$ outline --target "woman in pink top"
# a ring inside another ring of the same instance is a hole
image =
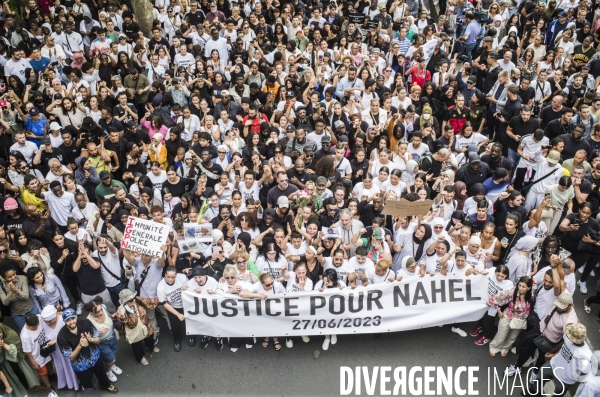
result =
[[[156,115],[152,116],[151,120],[149,121],[146,119],[151,115],[148,111],[140,121],[140,124],[148,129],[148,135],[151,141],[154,134],[158,133],[162,135],[162,143],[165,144],[165,138],[168,133],[168,128],[164,125],[160,116]]]

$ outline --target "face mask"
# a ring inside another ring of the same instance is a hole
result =
[[[133,309],[129,307],[130,306],[126,304],[124,305],[123,305],[125,310],[129,313],[134,313],[134,310]]]
[[[423,114],[423,118],[426,120],[429,120],[431,116],[430,114]]]

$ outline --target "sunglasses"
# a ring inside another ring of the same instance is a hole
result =
[[[0,254],[5,254],[9,251],[6,250],[0,250]]]
[[[227,280],[233,280],[237,278],[232,276],[230,277],[223,277]]]
[[[273,152],[276,154],[280,154],[283,152],[281,150],[277,150]]]
[[[237,261],[238,264],[244,264],[247,262],[245,261]]]
[[[272,282],[268,284],[264,284],[264,287],[270,287],[275,283]]]
[[[226,152],[224,151],[218,151],[218,154],[226,154]]]
[[[281,183],[287,183],[290,181],[287,179],[283,179],[278,181]]]

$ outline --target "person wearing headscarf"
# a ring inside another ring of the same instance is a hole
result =
[[[227,258],[233,253],[234,249],[232,245],[224,237],[224,235],[222,231],[217,229],[213,229],[211,233],[213,240],[213,244],[216,245],[222,245],[223,251],[224,256]],[[209,255],[210,257],[210,252]]]
[[[402,267],[403,259],[409,256],[414,257],[417,263],[422,259],[426,252],[428,239],[429,241],[432,236],[432,230],[430,226],[426,224],[420,224],[412,234],[403,234],[395,241],[394,248],[396,252],[393,258],[392,270],[397,273]]]
[[[6,325],[0,322],[0,333],[2,337],[0,344],[0,365],[13,391],[13,395],[17,397],[23,397],[27,395],[27,389],[40,384],[39,378],[37,374],[31,367],[23,351],[20,339],[17,333]]]
[[[481,241],[480,237],[476,236],[471,236],[466,250],[466,262],[468,266],[482,272],[486,269],[486,256],[481,247]]]
[[[505,264],[509,269],[510,274],[509,278],[516,286],[521,277],[526,276],[530,277],[537,272],[537,265],[534,264],[533,269],[531,269],[531,261],[529,255],[536,247],[538,243],[538,239],[532,236],[526,236],[519,239],[515,244],[508,255]]]
[[[101,182],[97,171],[89,162],[87,157],[82,156],[75,158],[75,163],[77,166],[75,173],[76,184],[82,186],[86,191],[88,197],[95,197],[95,189]]]
[[[416,161],[411,159],[412,160],[407,161],[406,164],[406,171],[402,172],[401,179],[402,182],[406,184],[406,186],[413,186],[414,184],[415,177],[416,175],[419,171],[418,165]]]
[[[452,237],[448,234],[444,227],[445,223],[444,219],[440,217],[435,217],[429,223],[429,227],[430,225],[432,231],[432,235],[427,244],[428,245],[432,244],[440,238],[438,237],[443,237],[450,245],[448,252],[454,249],[454,241]]]
[[[107,216],[111,215],[111,211],[112,207],[109,199],[104,199],[100,205],[99,210],[91,215],[88,222],[86,229],[90,236],[107,235]]]
[[[465,183],[461,181],[458,181],[454,183],[454,190],[455,194],[454,197],[457,202],[457,210],[463,210],[464,205],[465,201],[470,197],[467,194],[467,187]]]
[[[248,263],[254,263],[258,255],[257,247],[251,244],[252,236],[247,232],[242,232],[238,234],[235,246],[233,248],[233,252],[230,256],[230,260],[233,255],[239,254],[243,254],[245,253],[249,255]]]
[[[79,390],[79,381],[70,364],[69,359],[61,354],[60,349],[55,348],[51,355],[56,372],[58,389],[67,388],[73,390]],[[61,316],[53,305],[46,305],[41,312],[41,325],[47,340],[56,345],[58,334],[65,324]]]
[[[107,227],[108,234],[113,241],[119,241],[123,238],[124,232],[125,227],[127,223],[127,220],[130,214],[128,210],[121,209],[118,213],[118,217],[111,219],[111,223],[115,219],[116,221],[111,225],[110,221]]]

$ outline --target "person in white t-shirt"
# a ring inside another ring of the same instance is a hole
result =
[[[593,352],[585,341],[586,337],[586,327],[580,323],[571,323],[566,325],[566,331],[562,338],[563,342],[560,351],[547,353],[545,357],[551,357],[540,369],[538,377],[539,381],[530,386],[529,390],[531,394],[536,394],[536,389],[543,390],[545,382],[554,379],[554,395],[562,395],[574,384],[581,380],[592,371],[592,358]],[[537,394],[542,394],[540,390]]]
[[[314,290],[322,292],[326,289],[338,288],[341,290],[346,288],[346,284],[338,279],[338,274],[334,268],[330,268],[323,271],[323,279],[318,281],[315,285]],[[325,335],[322,347],[323,351],[328,350],[330,344],[337,344],[337,335]]]
[[[188,279],[183,273],[177,273],[177,269],[172,265],[166,269],[164,277],[159,283],[157,287],[157,295],[159,302],[163,303],[170,321],[172,334],[174,341],[174,350],[178,353],[181,349],[181,339],[185,332],[185,318],[183,309],[182,292],[188,290]]]
[[[374,269],[367,271],[366,276],[369,284],[389,283],[394,281],[396,277],[395,272],[391,268],[391,263],[386,260],[380,260],[374,267]]]
[[[52,360],[52,356],[43,357],[40,352],[41,348],[49,342],[45,337],[43,328],[40,324],[40,315],[28,315],[26,318],[26,322],[25,326],[21,331],[20,335],[23,351],[27,357],[30,365],[39,375],[43,385],[50,389],[50,384],[48,376],[48,371],[42,369]],[[40,374],[45,371],[45,375]]]
[[[307,266],[305,262],[299,262],[293,267],[293,271],[283,273],[283,277],[287,280],[286,291],[289,293],[295,293],[313,290],[313,281],[307,276],[308,272]],[[293,338],[286,338],[286,345],[289,349],[293,347]],[[308,343],[310,340],[309,336],[303,334],[302,338],[303,342]]]
[[[241,298],[260,299],[264,300],[273,295],[285,293],[285,287],[279,282],[274,280],[273,276],[267,273],[261,273],[259,276],[259,281],[248,288],[243,289],[239,294]],[[278,351],[282,348],[278,338],[274,337],[273,339],[274,343],[274,349]],[[268,348],[270,339],[270,337],[264,337],[262,344],[262,348]],[[284,267],[287,268],[287,263]]]
[[[478,326],[469,334],[474,337],[479,337],[475,341],[475,345],[484,345],[488,343],[492,340],[497,314],[497,308],[489,307],[487,311],[479,321]],[[509,279],[509,271],[507,266],[503,265],[500,265],[496,267],[494,272],[488,273],[488,298],[496,294],[504,291],[511,290],[514,286],[513,282]]]
[[[324,271],[328,269],[333,269],[336,271],[338,280],[345,285],[347,285],[349,280],[351,282],[356,278],[355,271],[344,258],[344,251],[338,248],[332,253],[332,257],[323,257],[322,254],[323,249],[321,246],[318,250],[318,254],[317,259],[323,267]]]
[[[63,190],[61,183],[58,181],[54,181],[50,182],[46,180],[38,186],[38,188],[35,194],[39,198],[46,201],[51,212],[51,216],[56,222],[60,226],[64,229],[66,229],[68,219],[71,215],[72,211],[77,207],[73,194]],[[50,191],[42,192],[42,189],[46,189],[50,187]]]
[[[363,279],[366,277],[368,280],[368,274],[375,271],[375,265],[373,261],[367,257],[368,251],[366,247],[362,246],[356,248],[355,255],[348,262],[349,266],[354,269],[355,273],[355,280],[351,282],[350,286],[354,289],[354,286],[363,285]]]
[[[410,279],[415,277],[419,277],[419,271],[417,271],[417,264],[415,260],[412,256],[407,256],[402,259],[401,268],[397,272],[396,277],[396,281],[401,281],[405,279]]]
[[[214,294],[217,290],[219,283],[213,278],[208,276],[208,272],[200,266],[197,266],[192,269],[192,278],[188,281],[186,285],[189,290],[194,292],[198,294]],[[189,346],[194,346],[196,342],[196,336],[189,336],[188,340]],[[207,336],[202,336],[201,346],[207,345],[211,337]]]

